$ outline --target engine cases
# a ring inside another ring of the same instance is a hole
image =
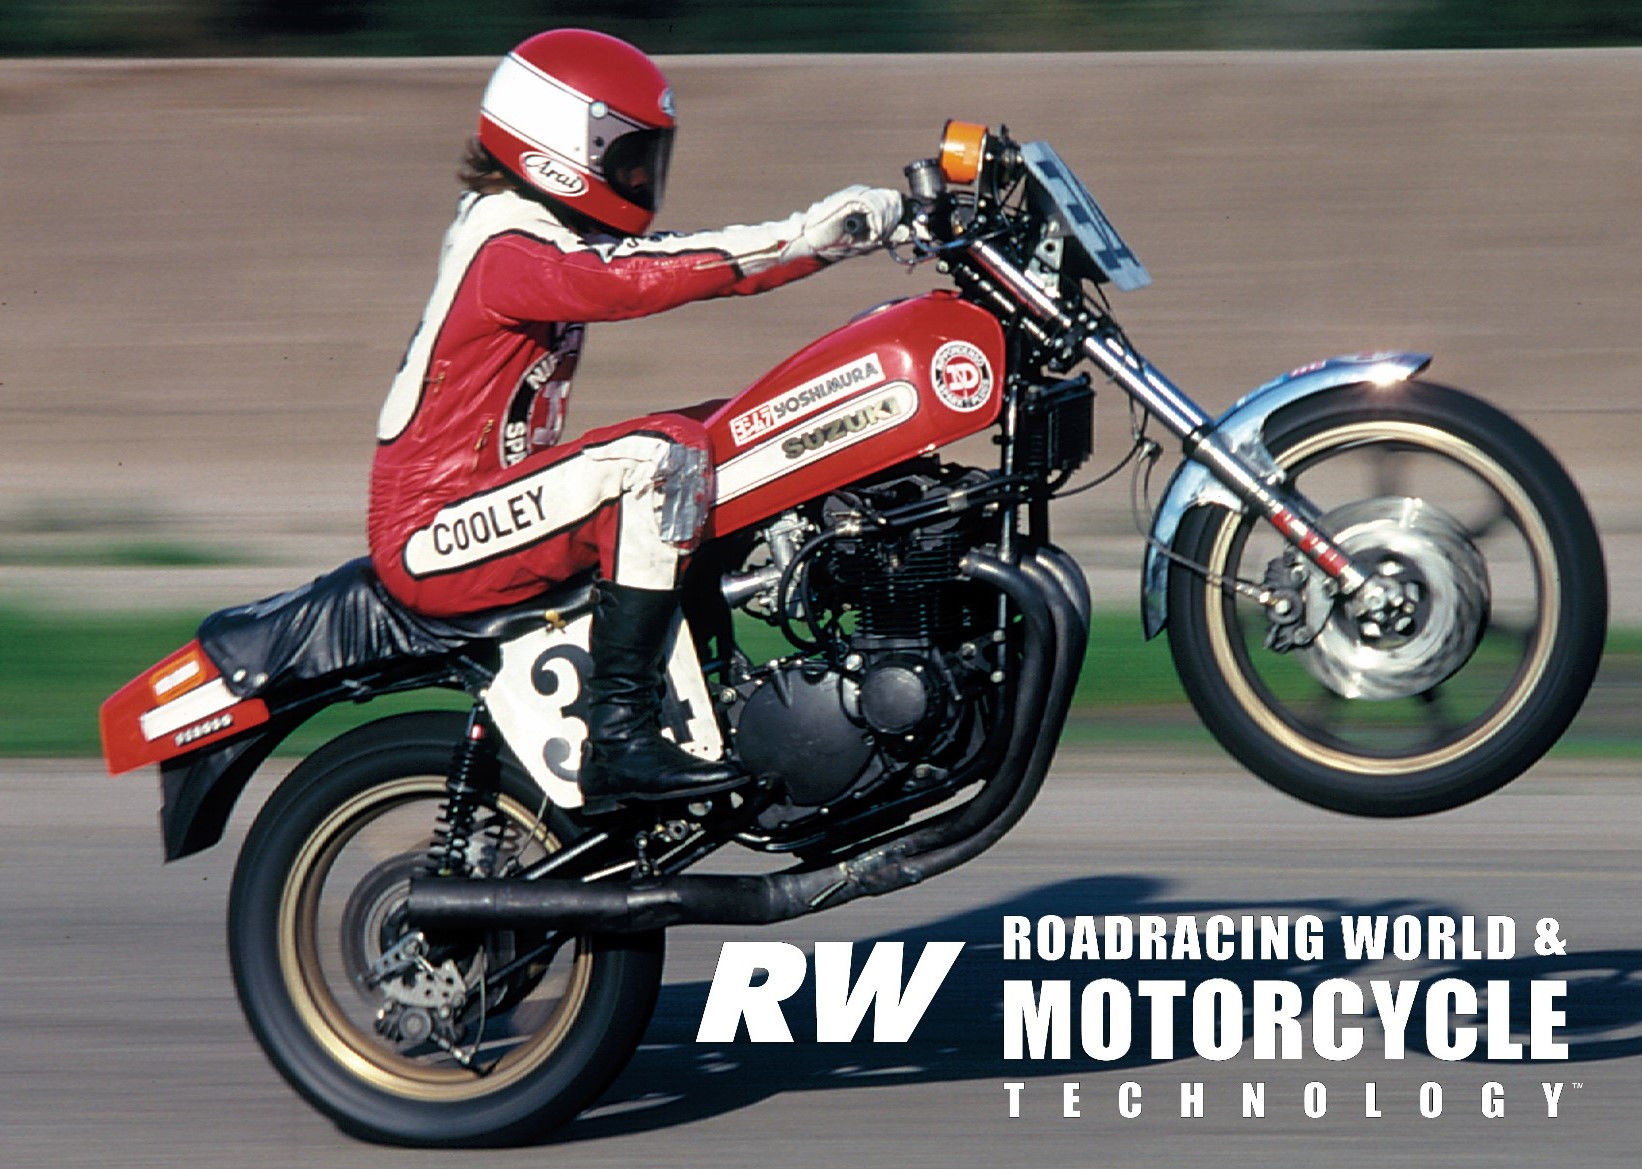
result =
[[[802,807],[821,807],[842,795],[859,779],[873,758],[874,744],[871,732],[850,716],[845,690],[855,687],[836,672],[816,663],[780,667],[751,695],[741,713],[736,737],[742,762],[754,774],[778,777],[790,802]]]

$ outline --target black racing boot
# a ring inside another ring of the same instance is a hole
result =
[[[675,591],[639,589],[602,581],[590,634],[591,676],[587,686],[589,735],[583,750],[579,783],[588,812],[606,811],[619,800],[650,800],[715,793],[733,788],[748,779],[746,774],[728,762],[709,761],[690,754],[659,734],[667,638],[678,599]]]

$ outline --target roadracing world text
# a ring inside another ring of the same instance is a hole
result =
[[[1085,1060],[1124,1066],[1194,1057],[1209,1061],[1404,1060],[1411,1051],[1446,1063],[1568,1060],[1566,980],[1506,978],[1480,963],[1507,963],[1519,957],[1519,922],[1505,916],[1348,916],[1219,914],[1214,916],[1003,917],[999,953],[1003,967],[1032,961],[1034,974],[1082,965],[1093,977],[1003,978],[1000,989],[1001,1053],[1005,1066]],[[699,1042],[734,1042],[743,1027],[752,1042],[795,1042],[788,1020],[798,991],[813,977],[816,1041],[854,1042],[871,1016],[872,1042],[908,1043],[954,968],[964,943],[931,941],[915,956],[900,942],[876,942],[859,963],[850,942],[816,942],[813,961],[797,946],[779,942],[730,942],[723,947],[697,1037]],[[1020,1117],[1025,1095],[1054,1096],[1039,1106],[1070,1118],[1083,1115],[1085,1085],[1066,1081],[1058,1091],[1021,1080],[1003,1083],[1009,1117]],[[1484,1116],[1504,1115],[1505,1088],[1491,1080],[1450,1088],[1476,1101]],[[1567,954],[1556,919],[1535,921],[1532,951],[1543,958]],[[1443,1115],[1444,1084],[1427,1080],[1406,1103],[1426,1118]],[[1116,1116],[1138,1117],[1144,1107],[1142,1085],[1127,1080],[1108,1103]],[[1383,1116],[1377,1084],[1366,1081],[1334,1093],[1353,1100],[1365,1116]],[[1328,1115],[1329,1085],[1313,1080],[1299,1092],[1308,1117]],[[1252,1081],[1241,1085],[1244,1116],[1265,1116],[1266,1084]],[[1181,1116],[1203,1115],[1204,1083],[1181,1081]],[[1542,1082],[1544,1116],[1557,1117],[1572,1082]],[[1293,978],[1247,977],[1251,969],[1296,974]],[[1208,977],[1183,976],[1198,965]]]
[[[1347,1061],[1363,1053],[1374,1030],[1361,1023],[1371,1012],[1379,1018],[1378,1045],[1384,1059],[1404,1058],[1411,1020],[1419,1019],[1425,1051],[1441,1061],[1567,1059],[1567,1047],[1555,1033],[1566,1021],[1564,980],[1535,979],[1523,990],[1507,979],[1484,979],[1481,989],[1463,968],[1466,961],[1511,959],[1516,953],[1517,923],[1509,917],[1341,917],[1331,933],[1317,915],[1211,916],[1200,925],[1195,916],[1003,918],[1003,960],[1122,962],[1212,963],[1232,960],[1321,964],[1337,956],[1353,971],[1387,959],[1430,962],[1446,972],[1434,978],[1367,978],[1323,977],[1304,987],[1297,979],[1208,979],[1095,977],[1075,987],[1072,979],[1005,979],[1002,994],[1004,1059],[1069,1060],[1077,1051],[1099,1062],[1119,1061],[1136,1053],[1157,1061],[1189,1054],[1220,1062],[1246,1052],[1259,1060],[1299,1060],[1309,1050],[1327,1061]],[[1545,954],[1562,945],[1553,919],[1541,919],[1536,947]],[[1144,1004],[1147,1026],[1136,1026]]]

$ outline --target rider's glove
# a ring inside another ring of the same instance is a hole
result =
[[[902,197],[896,191],[856,185],[841,190],[817,202],[801,215],[801,240],[792,241],[823,261],[830,262],[870,252],[884,245],[898,226],[902,212]]]

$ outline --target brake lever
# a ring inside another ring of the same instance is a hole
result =
[[[938,240],[930,230],[929,219],[938,209],[939,199],[921,200],[912,194],[903,198],[903,208],[897,229],[885,243],[885,248],[896,262],[910,268],[914,268],[946,252],[965,245],[962,239],[947,241]],[[910,257],[902,255],[900,248],[909,246],[913,252]],[[906,233],[905,239],[897,240],[895,236],[900,234],[903,228]]]

